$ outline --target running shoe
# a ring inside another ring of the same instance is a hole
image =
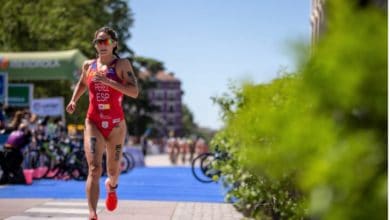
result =
[[[117,197],[116,190],[117,186],[113,187],[110,184],[110,182],[108,178],[105,181],[105,185],[107,193],[106,202],[105,200],[106,207],[108,211],[112,211],[116,209],[118,200]]]

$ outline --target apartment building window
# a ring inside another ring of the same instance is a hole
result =
[[[155,90],[155,95],[156,99],[160,100],[163,99],[163,94],[164,96],[163,91],[159,90],[157,90],[156,92]]]
[[[176,99],[176,94],[175,96],[176,92],[174,91],[170,91],[166,94],[168,94],[167,98],[169,99],[167,100],[172,100]]]
[[[173,105],[169,105],[169,112],[174,112],[174,108]]]
[[[174,125],[174,119],[170,117],[167,118],[168,125]]]
[[[161,112],[161,106],[159,105],[155,105],[156,110],[157,112]]]

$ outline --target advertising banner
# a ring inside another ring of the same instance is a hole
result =
[[[17,107],[29,107],[31,106],[31,102],[33,98],[33,91],[34,85],[32,84],[16,84],[10,83],[8,86],[8,106]]]
[[[38,115],[39,116],[60,116],[64,117],[64,98],[62,97],[51,97],[53,98],[48,98],[34,99],[32,100],[30,108],[31,112]]]

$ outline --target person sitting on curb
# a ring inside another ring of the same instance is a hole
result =
[[[19,129],[12,132],[9,136],[4,146],[4,152],[0,152],[0,166],[3,171],[3,175],[0,179],[0,184],[5,184],[9,183],[18,184],[25,184],[26,182],[24,177],[22,165],[23,159],[23,155],[22,151],[25,146],[30,142],[31,133],[28,129],[28,125],[24,123],[19,125]]]

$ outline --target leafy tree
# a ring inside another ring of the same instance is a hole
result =
[[[156,122],[151,115],[157,109],[151,105],[148,97],[148,93],[149,89],[155,87],[155,83],[149,79],[139,79],[139,85],[140,91],[139,95],[137,99],[133,99],[129,97],[125,97],[123,103],[125,112],[126,120],[128,124],[128,130],[130,135],[141,136],[145,132],[147,128],[153,127]],[[140,73],[139,72],[136,68],[136,73]]]
[[[125,0],[106,0],[102,1],[90,0],[60,0],[56,1],[44,0],[25,1],[19,0],[0,0],[1,7],[0,20],[0,30],[2,33],[0,37],[0,51],[44,51],[63,50],[77,48],[81,50],[87,57],[92,58],[96,56],[91,42],[95,31],[102,26],[111,26],[117,31],[119,38],[119,51],[123,54],[132,54],[131,50],[125,43],[131,36],[129,30],[133,23],[132,13]],[[46,81],[33,81],[35,88],[35,97],[65,96],[65,103],[70,99],[72,92],[71,88],[72,82],[62,81],[55,81],[53,84]],[[85,116],[88,103],[87,98],[83,97],[78,104],[78,114],[68,115],[67,121],[71,123],[81,123]]]
[[[286,74],[270,83],[256,85],[248,84],[233,92],[233,96],[220,97],[215,100],[223,109],[226,128],[217,134],[213,141],[213,145],[218,145],[220,149],[228,151],[232,159],[224,162],[217,162],[215,166],[222,170],[225,177],[224,182],[231,187],[226,199],[232,200],[237,208],[248,216],[265,219],[385,219],[387,214],[387,60],[387,11],[379,10],[368,3],[362,5],[362,1],[348,1],[328,0],[326,5],[327,19],[327,27],[326,32],[315,47],[312,55],[298,73]]]
[[[1,0],[0,26],[0,30],[3,34],[0,37],[0,51],[40,51],[63,50],[77,48],[81,50],[87,57],[95,57],[95,51],[91,43],[93,38],[94,33],[98,28],[108,25],[117,30],[119,37],[120,52],[125,53],[132,53],[125,42],[131,36],[129,30],[133,23],[132,13],[125,0],[107,0],[103,1],[87,0],[60,0],[56,1],[44,0],[27,1],[17,0]]]
[[[135,62],[140,66],[138,67],[142,67],[148,70],[152,73],[152,76],[155,76],[157,72],[164,70],[165,70],[165,67],[163,62],[156,60],[156,59],[139,56],[137,56],[134,58],[134,62]]]
[[[193,114],[189,108],[186,104],[182,104],[182,115],[183,131],[183,135],[187,136],[193,134],[197,126],[194,121]]]

